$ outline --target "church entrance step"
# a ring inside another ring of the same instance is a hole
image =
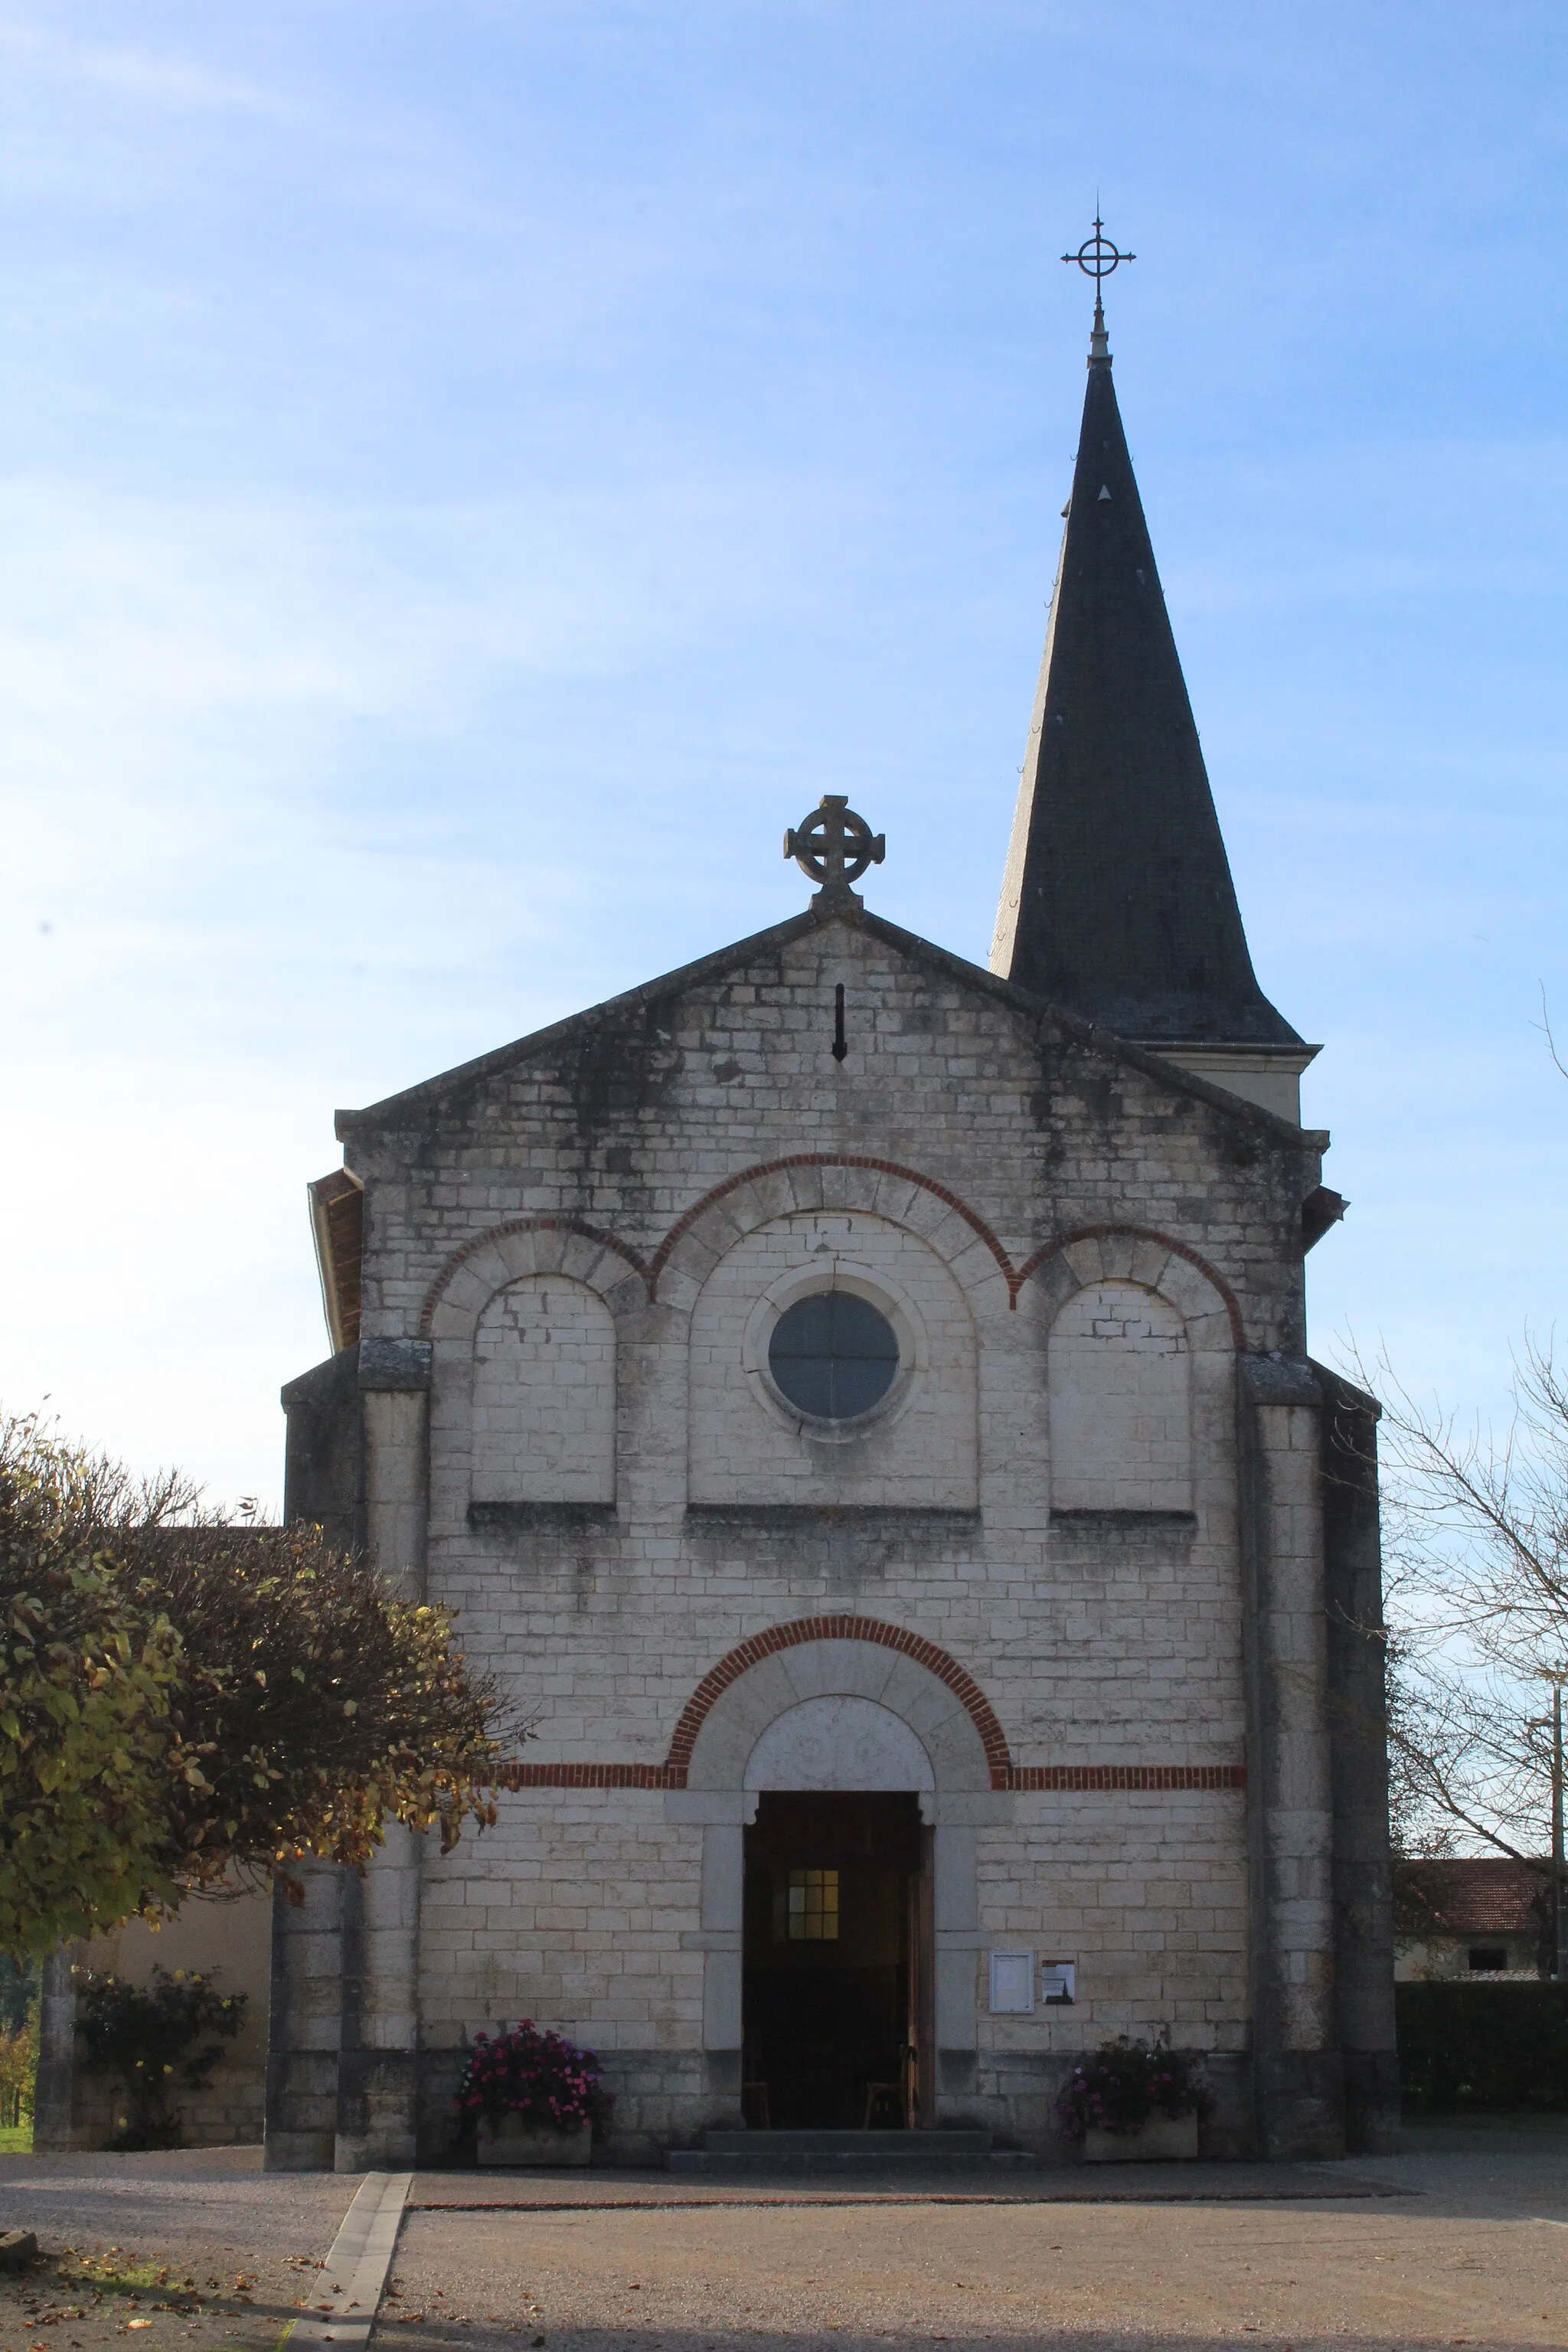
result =
[[[994,2150],[991,2133],[982,2130],[712,2130],[706,2132],[699,2147],[667,2152],[666,2169],[683,2174],[814,2172],[837,2173],[956,2168],[989,2169],[1032,2161],[1022,2152]]]

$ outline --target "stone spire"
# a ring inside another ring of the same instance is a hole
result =
[[[1282,1109],[1310,1052],[1261,992],[1254,973],[1199,742],[1122,427],[1098,289],[1082,428],[990,966],[1036,993],[1213,1076],[1235,1062],[1237,1090]],[[1260,1058],[1281,1078],[1288,1087],[1241,1085],[1242,1064]]]

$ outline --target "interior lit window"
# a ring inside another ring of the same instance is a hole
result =
[[[837,1940],[838,1936],[838,1874],[837,1869],[793,1869],[789,1874],[788,1903],[788,1936],[791,1940]]]
[[[899,1344],[889,1322],[877,1308],[855,1294],[837,1290],[810,1294],[789,1307],[774,1326],[768,1360],[773,1381],[791,1403],[819,1419],[847,1420],[871,1410],[890,1388],[899,1367]]]

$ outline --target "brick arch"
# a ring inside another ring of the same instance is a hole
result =
[[[427,1288],[421,1307],[418,1329],[421,1336],[429,1337],[434,1315],[448,1285],[467,1263],[485,1249],[511,1235],[538,1231],[553,1231],[575,1235],[616,1255],[647,1282],[649,1276],[647,1263],[637,1251],[611,1233],[572,1216],[534,1215],[511,1219],[483,1229],[461,1245],[443,1264]]]
[[[684,1787],[697,1738],[717,1700],[746,1672],[768,1657],[806,1643],[826,1641],[853,1641],[889,1649],[922,1666],[951,1689],[964,1707],[981,1740],[994,1790],[1016,1785],[1010,1750],[999,1720],[979,1685],[946,1651],[908,1629],[858,1615],[816,1616],[776,1625],[737,1644],[712,1667],[694,1690],[675,1727],[663,1771],[669,1776],[665,1786]]]
[[[1010,1304],[1016,1304],[1016,1278],[1009,1255],[986,1221],[958,1194],[919,1171],[880,1159],[837,1153],[799,1153],[755,1164],[721,1181],[696,1202],[673,1223],[648,1261],[646,1276],[650,1299],[656,1297],[659,1280],[679,1244],[709,1212],[737,1190],[760,1180],[796,1169],[838,1168],[860,1170],[889,1176],[913,1185],[936,1199],[963,1220],[990,1253],[1008,1286]]]
[[[1195,1250],[1159,1231],[1128,1223],[1103,1223],[1083,1225],[1066,1233],[1037,1249],[1016,1273],[1008,1276],[1013,1306],[1025,1283],[1041,1268],[1078,1242],[1111,1238],[1149,1243],[1186,1262],[1210,1284],[1226,1310],[1237,1352],[1245,1352],[1246,1343],[1241,1308],[1233,1290],[1217,1270]]]
[[[1025,1282],[1078,1241],[1113,1237],[1149,1242],[1186,1261],[1211,1284],[1226,1308],[1237,1352],[1246,1349],[1241,1309],[1231,1287],[1209,1262],[1187,1244],[1156,1230],[1126,1223],[1102,1223],[1078,1226],[1046,1243],[1017,1267],[988,1223],[958,1194],[917,1170],[879,1159],[847,1154],[804,1153],[754,1164],[714,1187],[678,1218],[648,1258],[605,1229],[570,1215],[533,1215],[507,1220],[473,1235],[447,1258],[431,1281],[421,1306],[418,1334],[429,1337],[434,1312],[449,1283],[465,1264],[489,1245],[510,1235],[531,1231],[554,1231],[575,1235],[614,1254],[643,1280],[650,1301],[657,1297],[659,1281],[679,1243],[708,1213],[735,1191],[760,1179],[797,1168],[850,1168],[889,1176],[915,1185],[960,1216],[988,1250],[1006,1285],[1009,1307],[1016,1309]]]

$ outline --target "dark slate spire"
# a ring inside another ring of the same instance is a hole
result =
[[[1255,977],[1202,754],[1121,424],[1098,300],[1081,433],[991,961],[993,971],[1132,1040],[1299,1048],[1301,1041],[1261,992]]]

